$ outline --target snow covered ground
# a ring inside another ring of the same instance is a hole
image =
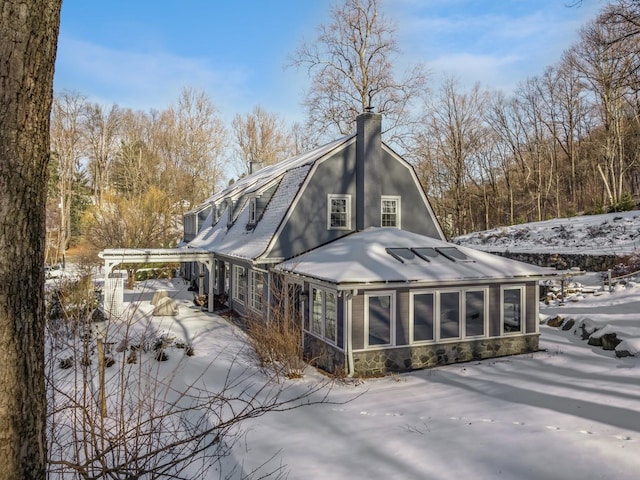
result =
[[[604,479],[635,478],[640,470],[640,356],[616,358],[614,352],[588,345],[575,330],[564,330],[542,324],[541,351],[531,354],[465,363],[362,381],[336,381],[329,396],[332,403],[309,406],[286,412],[273,412],[245,423],[246,440],[235,447],[225,469],[235,469],[234,479],[274,458],[258,472],[265,473],[283,465],[289,479],[495,479]],[[193,345],[196,355],[187,359],[172,354],[163,369],[181,368],[185,375],[175,375],[176,381],[186,381],[208,368],[202,380],[208,388],[215,389],[231,364],[257,371],[243,333],[225,319],[195,308],[182,280],[143,282],[137,291],[125,291],[125,298],[137,306],[137,315],[147,315],[152,309],[149,302],[155,289],[165,289],[178,300],[179,314],[175,317],[148,317],[158,332],[170,332]],[[640,288],[630,283],[627,287],[595,296],[576,294],[562,306],[554,300],[540,308],[545,319],[558,313],[589,321],[591,326],[617,325],[621,330],[640,327]],[[286,382],[293,391],[303,392],[326,378],[310,368],[303,379]],[[211,470],[209,478],[218,479],[220,472]]]
[[[626,255],[640,248],[640,211],[631,211],[598,215],[571,217],[504,227],[500,227],[457,237],[452,240],[456,243],[486,251],[499,252],[507,250],[511,252],[556,253],[578,253]]]

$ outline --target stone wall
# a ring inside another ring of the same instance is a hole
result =
[[[307,362],[330,373],[339,374],[346,374],[346,366],[345,355],[343,351],[306,332],[304,334],[304,357]]]
[[[560,269],[578,268],[585,271],[597,272],[606,271],[621,263],[624,257],[613,255],[560,254],[556,253],[532,253],[510,252],[488,252],[511,259],[535,265]]]
[[[539,342],[539,334],[524,335],[456,342],[452,343],[406,346],[395,348],[390,348],[374,351],[364,351],[354,352],[354,368],[356,376],[375,376],[382,375],[392,372],[399,372],[432,367],[461,362],[518,354],[533,352],[538,350]]]

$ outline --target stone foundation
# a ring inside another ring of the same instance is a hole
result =
[[[341,375],[346,373],[346,364],[344,352],[339,349],[308,333],[304,333],[304,357],[306,361],[312,365],[328,372]]]
[[[539,347],[539,334],[530,334],[530,335],[474,340],[454,343],[406,346],[373,351],[366,351],[354,352],[354,368],[356,376],[373,376],[384,375],[391,372],[399,372],[432,367],[461,362],[532,352],[537,351]]]

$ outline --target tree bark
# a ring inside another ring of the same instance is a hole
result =
[[[44,479],[46,475],[46,400],[44,370],[44,270],[45,207],[49,150],[49,119],[52,97],[53,74],[60,17],[61,0],[3,0],[0,4],[0,459],[0,479]]]

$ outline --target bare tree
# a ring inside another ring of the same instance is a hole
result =
[[[61,0],[3,0],[0,11],[0,150],[0,271],[3,280],[0,284],[0,371],[2,375],[0,386],[0,457],[2,461],[0,479],[44,479],[46,457],[46,401],[44,375],[44,273],[43,269],[48,161],[50,149],[49,134],[54,68],[60,17]]]
[[[211,98],[204,93],[188,88],[182,90],[177,104],[160,113],[153,135],[155,144],[151,149],[157,152],[162,163],[164,172],[171,174],[162,181],[168,184],[173,181],[173,186],[170,190],[174,193],[176,200],[183,200],[188,209],[198,204],[208,197],[220,187],[224,174],[227,131],[217,114],[217,110]]]
[[[53,153],[56,157],[58,169],[58,185],[57,192],[59,196],[59,216],[60,222],[58,238],[59,244],[59,250],[63,255],[68,247],[71,236],[71,213],[72,197],[74,193],[74,181],[77,174],[81,169],[80,160],[83,153],[83,132],[82,115],[86,105],[86,97],[76,92],[63,92],[54,98],[52,109],[51,132],[51,146]]]
[[[237,114],[232,121],[232,129],[237,151],[246,170],[250,171],[250,162],[258,162],[264,165],[271,165],[292,156],[293,151],[291,142],[284,119],[276,114],[270,113],[259,106],[255,106],[252,112],[245,115]]]
[[[317,39],[303,43],[294,54],[291,62],[295,67],[307,69],[311,82],[303,103],[307,111],[307,126],[321,138],[338,132],[344,135],[352,133],[356,116],[370,107],[374,108],[385,117],[384,132],[388,141],[401,146],[405,135],[412,125],[411,107],[425,88],[426,74],[423,65],[417,65],[406,72],[402,78],[397,78],[394,66],[399,50],[394,34],[396,28],[378,9],[378,0],[347,0],[331,9],[332,24],[319,26]]]
[[[97,203],[101,204],[104,191],[108,191],[110,179],[110,169],[117,145],[118,131],[121,121],[121,111],[117,105],[112,105],[107,111],[99,104],[95,103],[86,105],[83,112],[84,133],[86,146],[86,153],[89,160],[88,168],[91,175],[91,182]]]
[[[478,176],[478,156],[483,147],[483,141],[485,137],[486,126],[483,119],[487,103],[487,93],[477,84],[468,92],[460,93],[456,79],[448,78],[444,82],[438,94],[430,98],[423,123],[426,127],[418,143],[434,150],[428,157],[437,163],[438,178],[442,184],[441,191],[451,200],[450,205],[440,214],[451,219],[451,234],[458,235],[465,232],[468,226],[466,222],[468,186],[472,178]]]

